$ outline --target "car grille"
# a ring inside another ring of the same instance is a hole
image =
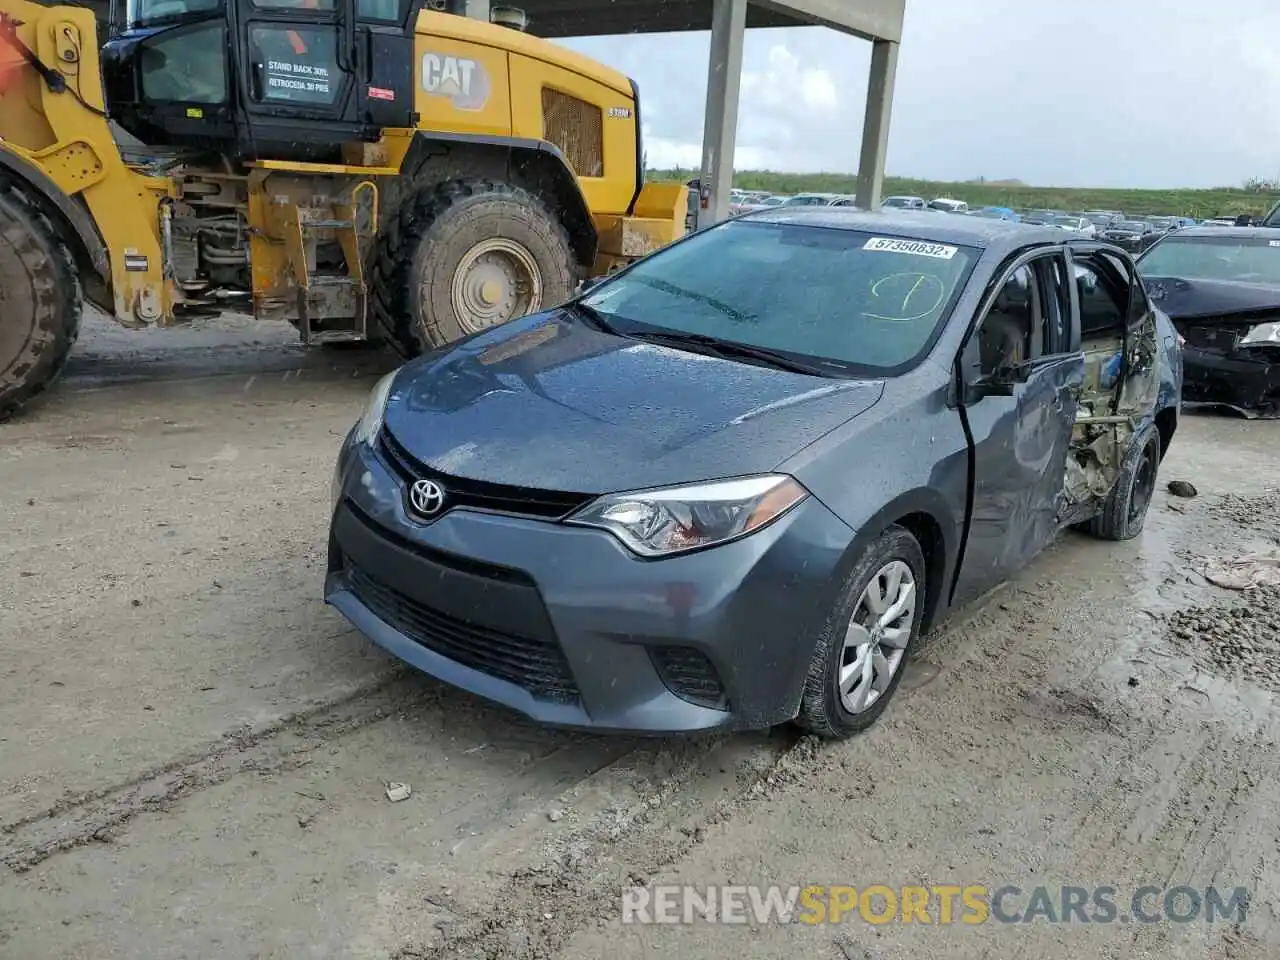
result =
[[[578,691],[562,649],[554,640],[543,640],[501,632],[464,621],[430,608],[399,592],[357,567],[346,557],[344,567],[351,591],[377,617],[416,643],[455,662],[524,688],[537,698],[562,703],[576,702]]]
[[[715,667],[705,655],[693,648],[677,646],[650,647],[650,656],[663,682],[673,694],[693,704],[720,710],[728,710],[728,704],[724,689]]]
[[[384,425],[379,435],[379,449],[385,460],[407,484],[422,479],[434,479],[446,490],[446,514],[449,509],[461,507],[542,519],[561,519],[594,499],[594,495],[571,492],[551,491],[475,480],[453,476],[431,469],[412,456]]]

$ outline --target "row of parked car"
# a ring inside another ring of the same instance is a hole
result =
[[[993,205],[971,208],[966,201],[941,196],[927,201],[920,196],[896,195],[883,198],[882,206],[892,209],[930,211],[1058,227],[1110,242],[1136,253],[1146,250],[1160,238],[1174,230],[1194,226],[1249,226],[1255,223],[1252,217],[1218,217],[1201,220],[1180,216],[1130,216],[1115,210],[1069,211],[1046,209],[1015,210],[1009,207]],[[731,211],[734,215],[781,206],[855,206],[855,199],[850,195],[827,193],[805,193],[789,196],[735,190],[731,195]]]

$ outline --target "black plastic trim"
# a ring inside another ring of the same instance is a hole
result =
[[[632,89],[634,106],[633,111],[636,135],[636,187],[626,212],[626,216],[633,216],[635,208],[644,185],[645,177],[640,97],[638,85],[634,79],[628,78]]]

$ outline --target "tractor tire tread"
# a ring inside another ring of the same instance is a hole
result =
[[[515,184],[490,180],[451,180],[433,187],[425,187],[399,205],[396,215],[385,224],[377,240],[371,268],[372,308],[373,317],[394,350],[407,359],[451,342],[434,317],[417,323],[413,300],[420,295],[412,283],[414,260],[423,242],[429,242],[431,233],[453,210],[476,199],[490,198],[523,206],[553,235],[556,246],[563,251],[564,263],[557,266],[570,273],[575,271],[568,234],[563,225],[533,193]]]
[[[32,323],[33,336],[18,357],[4,369],[0,369],[0,424],[7,420],[46,391],[63,371],[79,334],[83,312],[83,295],[74,258],[55,228],[22,188],[0,176],[0,235],[5,237],[32,274],[43,280],[36,292],[36,315]]]

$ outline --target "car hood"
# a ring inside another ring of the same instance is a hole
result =
[[[1144,284],[1152,301],[1173,319],[1195,319],[1211,317],[1231,318],[1245,315],[1280,311],[1280,287],[1244,282],[1164,277],[1144,277]]]
[[[592,328],[565,311],[557,311],[516,320],[406,365],[396,379],[385,413],[385,426],[413,457],[444,474],[506,484],[584,493],[619,491],[769,471],[827,432],[870,408],[883,394],[883,381],[839,380],[745,364],[622,337]]]

